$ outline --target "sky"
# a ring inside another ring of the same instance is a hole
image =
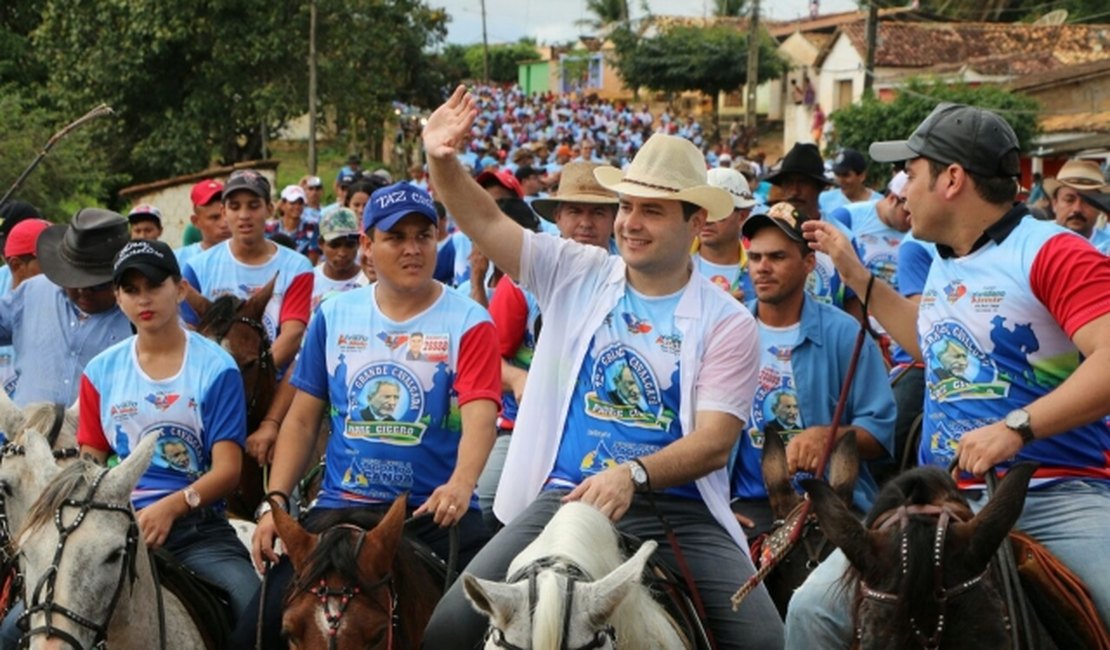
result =
[[[531,36],[543,43],[561,42],[576,39],[581,30],[574,25],[575,21],[586,17],[585,0],[485,0],[487,32],[490,43],[513,42],[524,36]],[[427,0],[430,6],[445,8],[452,19],[449,25],[448,42],[462,44],[476,43],[482,40],[481,0]],[[713,0],[646,0],[653,14],[702,16],[712,14]],[[786,20],[808,15],[810,0],[762,0],[761,5],[762,15],[774,19]],[[854,10],[858,7],[856,0],[820,0],[820,12],[827,13]],[[629,0],[633,18],[642,15],[641,0]]]

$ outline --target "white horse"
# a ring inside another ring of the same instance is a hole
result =
[[[141,537],[130,502],[131,493],[150,462],[158,436],[147,436],[136,446],[134,453],[116,467],[109,470],[81,459],[60,472],[38,499],[17,536],[27,595],[30,648],[46,648],[49,642],[61,640],[73,647],[87,648],[106,641],[113,650],[164,648],[204,648],[203,637],[181,601],[169,591],[156,588],[151,569],[152,560]],[[164,619],[164,628],[159,621],[160,601]]]
[[[655,541],[646,541],[631,559],[624,561],[619,547],[617,532],[608,519],[591,505],[574,502],[562,506],[539,536],[515,558],[509,566],[507,583],[498,583],[463,574],[465,593],[477,610],[489,616],[492,628],[484,647],[490,649],[511,647],[538,650],[588,647],[644,650],[653,648],[672,649],[689,647],[671,618],[640,581],[646,562],[657,545]]]

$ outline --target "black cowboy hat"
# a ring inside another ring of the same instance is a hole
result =
[[[796,143],[783,159],[780,169],[774,174],[765,179],[773,185],[779,185],[783,177],[788,174],[799,174],[822,185],[831,185],[831,181],[825,176],[823,159],[817,146],[811,143]]]
[[[106,283],[112,280],[114,258],[130,239],[128,220],[116,212],[95,208],[84,208],[76,213],[70,224],[53,226],[43,231],[38,239],[36,253],[43,273],[55,284],[68,288],[84,288]]]

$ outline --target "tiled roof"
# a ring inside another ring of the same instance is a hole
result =
[[[1009,84],[1011,90],[1028,90],[1052,85],[1058,83],[1078,81],[1088,78],[1110,76],[1110,57],[1102,60],[1078,65],[1070,66],[1029,74],[1015,80]]]
[[[1098,133],[1110,133],[1110,111],[1103,111],[1099,112],[1086,112],[1043,116],[1039,121],[1039,125],[1043,133],[1093,132]]]

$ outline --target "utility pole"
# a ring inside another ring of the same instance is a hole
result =
[[[756,90],[758,83],[759,45],[759,24],[760,4],[759,0],[753,0],[748,38],[748,47],[745,108],[745,126],[753,130],[756,126]]]
[[[489,76],[489,49],[486,25],[486,7],[485,0],[481,0],[482,28],[483,50],[483,80],[484,84],[488,85],[490,81]]]
[[[877,47],[877,37],[879,18],[878,6],[876,0],[870,0],[868,4],[868,15],[866,28],[867,50],[865,68],[865,76],[863,86],[863,96],[866,97],[873,95],[873,82],[875,63],[875,54]]]
[[[316,44],[317,10],[316,0],[309,0],[310,16],[309,53],[308,63],[309,67],[309,95],[308,99],[309,111],[308,158],[308,173],[316,176],[318,159],[317,146],[317,59]]]

